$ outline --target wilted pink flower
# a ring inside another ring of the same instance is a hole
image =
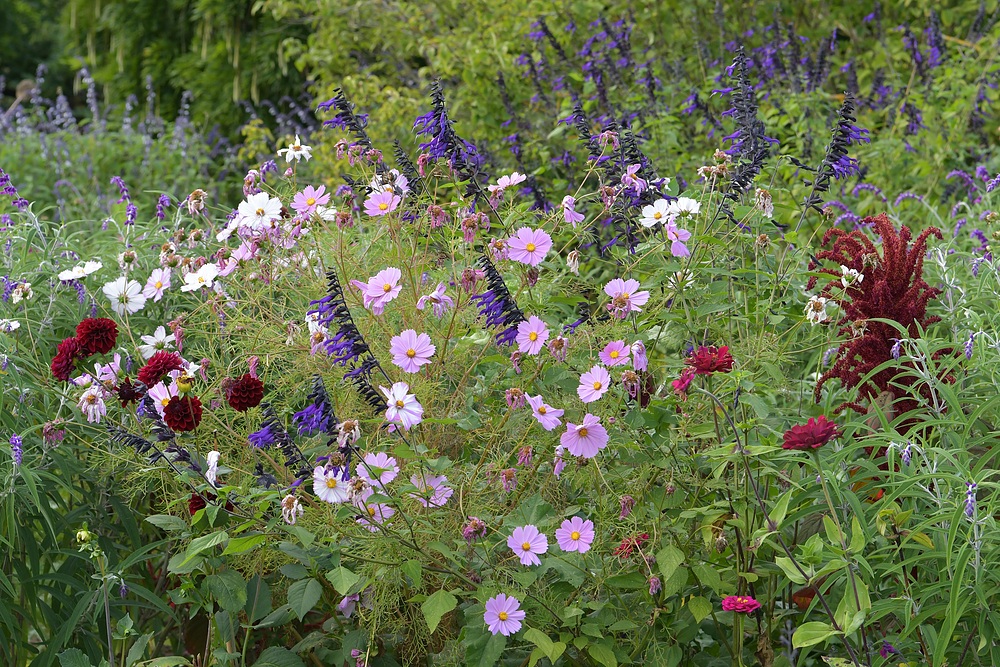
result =
[[[488,246],[493,258],[493,262],[499,262],[508,259],[509,249],[505,240],[501,239],[492,238]]]
[[[460,283],[464,290],[470,294],[475,292],[477,283],[485,277],[485,273],[482,269],[477,269],[473,267],[464,269],[460,279]]]
[[[593,521],[583,520],[575,516],[570,519],[563,521],[560,527],[555,533],[556,540],[561,550],[567,552],[575,551],[582,554],[589,550],[595,537]]]
[[[607,431],[600,423],[600,418],[587,413],[580,425],[567,422],[567,430],[560,438],[560,442],[572,455],[587,458],[592,458],[607,445],[609,438]]]
[[[523,390],[515,387],[513,388],[508,388],[505,393],[506,401],[510,409],[515,410],[519,409],[525,405],[526,396]]]
[[[555,455],[553,465],[553,475],[557,478],[559,478],[566,464],[563,458],[563,454],[565,447],[561,444],[556,446],[555,451]]]
[[[671,221],[666,225],[665,230],[667,238],[671,241],[671,254],[676,257],[686,257],[690,256],[690,252],[684,242],[690,239],[691,233],[678,227]]]
[[[515,373],[519,374],[523,371],[520,366],[520,362],[523,356],[522,351],[516,350],[510,354],[510,360]]]
[[[609,342],[598,355],[603,363],[610,367],[629,363],[630,348],[621,340]]]
[[[452,298],[446,295],[446,283],[440,282],[434,292],[429,295],[421,296],[418,300],[416,306],[418,310],[424,310],[427,304],[431,304],[434,313],[438,318],[442,318],[449,308],[454,307],[454,302]]]
[[[622,375],[622,383],[625,390],[631,398],[635,399],[637,397],[640,385],[640,379],[637,373],[632,370],[625,370]]]
[[[617,278],[610,281],[605,285],[604,290],[612,300],[607,309],[615,316],[623,320],[632,312],[642,312],[640,306],[645,305],[650,295],[648,291],[639,291],[640,284],[638,280],[631,279],[625,280]]]
[[[631,495],[623,495],[620,499],[620,518],[623,519],[628,517],[631,513],[636,501]]]
[[[695,369],[691,367],[687,367],[682,372],[679,378],[671,382],[674,392],[679,396],[686,399],[686,393],[696,373]]]
[[[518,599],[500,594],[488,600],[485,606],[484,620],[492,635],[501,634],[505,637],[520,631],[526,613],[520,609]]]
[[[560,417],[564,414],[564,410],[560,409],[555,409],[545,403],[541,395],[533,397],[528,397],[527,401],[531,406],[533,414],[536,419],[542,426],[545,430],[550,431],[558,427],[561,423]]]
[[[517,482],[516,477],[516,468],[509,468],[501,471],[500,476],[503,490],[508,493],[512,492],[516,487]]]
[[[510,259],[532,266],[538,266],[552,246],[551,237],[543,230],[533,230],[527,227],[521,227],[508,241]]]
[[[490,193],[490,198],[491,205],[495,207],[503,198],[504,193],[506,189],[526,181],[526,176],[515,171],[509,175],[500,176],[496,185],[489,185],[488,189]]]
[[[487,527],[485,522],[474,516],[468,516],[468,522],[463,528],[462,533],[465,540],[470,543],[476,539],[480,539],[485,536]]]
[[[399,283],[401,272],[398,268],[388,267],[369,279],[368,284],[352,279],[351,284],[362,291],[364,307],[370,309],[374,315],[381,315],[385,305],[395,299],[403,289]]]
[[[379,387],[387,400],[386,418],[388,422],[402,425],[405,431],[422,422],[423,408],[413,394],[408,394],[409,388],[408,383],[398,382],[393,384],[391,388]]]
[[[385,216],[395,210],[401,202],[401,198],[391,190],[382,190],[377,192],[373,192],[364,202],[364,210],[367,215],[375,217]]]
[[[548,541],[546,536],[540,532],[536,526],[529,524],[514,529],[507,542],[508,545],[518,557],[522,565],[529,566],[542,564],[538,555],[548,551]]]
[[[306,187],[303,191],[296,193],[292,202],[292,208],[300,215],[309,215],[315,212],[318,206],[324,206],[328,204],[330,200],[330,194],[325,192],[325,186],[321,185],[318,189],[310,185]]]
[[[530,467],[533,459],[533,448],[530,446],[525,446],[520,449],[518,455],[517,465],[525,468]]]
[[[633,190],[637,194],[643,192],[648,186],[646,181],[638,176],[637,173],[641,168],[641,164],[632,164],[627,167],[625,173],[623,173],[620,180],[624,188]]]
[[[411,483],[418,489],[421,495],[409,494],[425,507],[443,507],[453,494],[454,490],[446,485],[447,477],[443,475],[437,476],[423,473],[419,475],[415,474],[410,478]]]
[[[390,353],[392,357],[392,362],[407,373],[417,373],[423,365],[430,363],[430,357],[434,355],[436,348],[431,342],[430,337],[425,333],[418,334],[412,329],[403,330],[399,335],[390,338]]]
[[[580,380],[580,384],[576,390],[582,402],[587,403],[593,402],[598,400],[609,390],[611,383],[611,377],[607,370],[602,366],[596,365],[588,371],[582,374]]]
[[[433,229],[442,227],[449,222],[449,215],[440,205],[433,204],[428,207],[427,212],[430,219],[430,227]]]
[[[577,223],[584,220],[585,216],[575,210],[575,197],[568,195],[563,198],[561,205],[565,221],[571,224],[575,228]]]
[[[649,587],[649,594],[653,596],[657,595],[662,589],[662,582],[660,578],[655,576],[651,576],[648,581]]]
[[[648,360],[644,343],[641,341],[637,341],[632,344],[630,349],[632,354],[632,362],[634,370],[640,372],[648,370]]]
[[[517,334],[515,338],[519,349],[522,353],[530,355],[537,355],[544,345],[549,336],[549,332],[543,320],[532,314],[527,320],[520,322],[517,327]]]
[[[79,399],[78,406],[89,422],[100,423],[102,418],[106,415],[106,407],[104,402],[105,390],[100,384],[92,384],[83,394]]]
[[[549,349],[554,358],[558,361],[565,361],[568,354],[568,339],[560,335],[549,341],[548,346]]]

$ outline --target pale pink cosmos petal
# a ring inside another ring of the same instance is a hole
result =
[[[399,472],[399,467],[395,458],[382,452],[365,454],[362,461],[357,465],[356,470],[357,475],[372,485],[385,486],[394,480]]]
[[[599,354],[601,361],[610,367],[629,363],[630,349],[623,340],[609,342]]]
[[[561,423],[560,417],[564,415],[564,410],[553,408],[545,403],[541,396],[529,397],[526,399],[532,409],[533,415],[546,431],[550,431],[558,427]]]
[[[374,217],[384,216],[394,211],[398,206],[402,199],[391,190],[381,190],[383,191],[374,192],[364,201],[364,210],[367,215]]]
[[[393,363],[408,373],[414,373],[419,372],[420,367],[431,362],[430,358],[435,353],[436,347],[432,344],[429,336],[425,333],[417,334],[413,329],[408,329],[393,337],[390,342],[390,351]]]
[[[607,431],[600,423],[599,418],[588,413],[584,418],[582,423],[578,425],[567,422],[567,431],[560,436],[560,443],[574,456],[579,456],[585,458],[592,458],[607,445],[609,439]]]
[[[522,565],[528,566],[541,564],[538,555],[548,551],[548,541],[546,536],[540,532],[536,526],[530,524],[515,528],[508,539],[507,544],[518,557]]]
[[[533,230],[527,227],[522,227],[507,241],[510,259],[532,266],[539,265],[553,245],[551,238],[544,230]]]
[[[589,403],[598,400],[607,392],[611,385],[611,378],[609,372],[601,366],[594,366],[588,371],[582,374],[580,380],[580,384],[576,390],[582,402]]]
[[[519,601],[515,598],[507,596],[501,593],[487,601],[485,606],[484,621],[493,635],[500,634],[506,637],[518,632],[521,628],[526,615],[524,611],[519,609]]]
[[[518,348],[521,353],[531,355],[537,355],[543,347],[549,335],[547,327],[541,319],[534,315],[532,315],[525,321],[520,322],[517,326],[517,333],[515,340],[518,344]]]
[[[589,520],[584,521],[577,516],[562,522],[560,528],[556,530],[555,534],[557,542],[561,550],[568,552],[575,551],[581,553],[587,552],[590,548],[595,536],[593,523]]]

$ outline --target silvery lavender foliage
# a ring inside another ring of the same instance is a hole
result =
[[[831,140],[827,147],[825,155],[816,172],[810,193],[803,202],[803,208],[820,211],[823,200],[820,193],[827,192],[833,179],[842,179],[859,172],[857,160],[848,156],[848,148],[853,144],[870,142],[868,131],[855,125],[855,100],[848,92],[837,114],[837,122],[832,131]]]
[[[11,449],[12,458],[14,466],[19,466],[22,464],[23,456],[23,440],[18,434],[14,433],[10,437],[9,441]]]

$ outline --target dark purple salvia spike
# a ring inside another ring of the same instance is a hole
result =
[[[564,49],[556,37],[551,31],[544,18],[540,17],[536,20],[536,24],[542,34],[559,57],[562,62],[568,64],[569,60],[568,56]]]
[[[374,357],[370,356],[346,375],[355,387],[361,397],[373,410],[375,414],[382,414],[386,408],[386,399],[372,386],[371,375],[376,370],[383,371]]]
[[[366,130],[368,119],[367,114],[355,114],[354,106],[347,98],[342,89],[338,88],[334,91],[334,97],[318,105],[317,110],[326,111],[335,110],[334,117],[323,122],[323,127],[330,127],[339,128],[351,133],[356,143],[368,150],[373,150],[374,146],[369,137]]]
[[[818,45],[816,54],[814,58],[810,59],[808,68],[806,74],[806,88],[807,92],[815,91],[820,88],[829,74],[829,62],[830,56],[835,49],[837,32],[835,27],[832,35],[828,38],[820,41]]]
[[[927,62],[914,35],[911,30],[909,24],[902,24],[899,29],[903,32],[902,40],[906,50],[909,54],[916,70],[918,76],[921,80],[925,80],[928,73]]]
[[[933,69],[941,65],[946,58],[945,43],[941,30],[941,21],[940,16],[936,10],[931,9],[928,24],[924,31],[924,35],[928,45],[927,65],[929,69]]]
[[[356,362],[369,351],[369,347],[354,322],[344,296],[344,292],[334,269],[327,272],[328,286],[328,294],[321,299],[310,302],[311,309],[308,314],[317,314],[319,324],[337,332],[322,344],[335,364],[344,365]]]
[[[986,5],[985,0],[980,0],[976,15],[972,23],[966,40],[975,43],[985,34],[984,28],[986,25]]]
[[[846,83],[845,90],[857,99],[860,94],[859,84],[854,60],[852,58],[842,69],[846,76]]]
[[[495,337],[498,345],[508,345],[512,344],[517,333],[517,325],[526,319],[514,300],[501,275],[485,253],[479,257],[479,263],[485,275],[488,290],[471,298],[477,302],[477,306],[488,327],[502,329]]]
[[[799,38],[795,32],[791,23],[786,25],[786,41],[788,52],[788,57],[785,61],[789,64],[788,79],[791,83],[793,92],[801,92],[802,88],[802,74],[800,68],[802,60]]]
[[[278,486],[278,481],[274,474],[264,471],[262,462],[258,462],[255,467],[254,474],[258,485],[266,489]]]
[[[424,182],[415,166],[399,140],[398,139],[393,142],[394,147],[393,154],[401,172],[407,179],[410,187],[416,195],[425,192]]]
[[[274,444],[280,449],[285,458],[285,467],[294,471],[297,480],[306,479],[311,473],[311,469],[306,458],[288,433],[278,416],[269,402],[262,402],[261,407],[264,419],[261,428],[250,436],[252,445],[261,448],[269,447]]]
[[[441,80],[434,80],[431,84],[432,111],[417,118],[414,124],[416,134],[431,137],[428,141],[420,144],[420,149],[428,153],[432,159],[447,159],[453,170],[464,180],[468,181],[469,194],[483,196],[482,187],[479,181],[481,169],[485,160],[475,145],[459,136],[455,131],[448,113]]]
[[[309,402],[305,409],[293,414],[293,422],[297,425],[299,434],[308,437],[319,433],[334,434],[338,420],[334,412],[332,404],[321,377],[317,374],[313,378],[313,386],[308,396]]]

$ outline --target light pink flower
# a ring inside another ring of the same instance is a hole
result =
[[[488,186],[488,189],[491,194],[490,198],[494,205],[502,198],[505,191],[508,188],[526,181],[526,176],[515,171],[508,175],[501,176],[498,180],[497,184]]]
[[[583,520],[578,517],[573,518],[563,521],[560,527],[555,533],[556,539],[560,549],[566,552],[576,551],[583,554],[589,550],[595,537],[594,526],[591,520]]]
[[[508,539],[507,544],[519,558],[522,565],[529,566],[542,564],[537,555],[548,551],[548,541],[546,536],[540,532],[536,526],[530,524],[515,528]]]
[[[596,365],[588,371],[582,374],[580,380],[580,384],[576,390],[582,402],[587,403],[593,402],[600,399],[608,390],[611,384],[611,378],[609,372],[602,366]]]
[[[621,340],[609,342],[599,354],[601,361],[608,366],[611,367],[628,363],[630,356],[630,348]]]
[[[390,345],[390,353],[392,357],[392,362],[408,373],[417,373],[423,365],[430,363],[430,357],[436,352],[436,347],[432,344],[429,335],[425,333],[417,334],[412,328],[403,331],[398,335],[391,338]]]
[[[527,401],[530,405],[532,409],[533,415],[546,431],[550,431],[562,424],[560,417],[564,414],[564,410],[560,409],[555,409],[545,403],[541,395],[533,397],[528,397]]]
[[[390,190],[382,190],[377,192],[373,192],[364,202],[364,210],[367,215],[374,217],[384,216],[392,212],[397,208],[401,201],[400,197]]]
[[[563,455],[565,448],[562,444],[556,446],[553,464],[553,475],[558,479],[560,476],[566,465]]]
[[[648,368],[648,359],[645,346],[642,341],[637,341],[631,344],[632,362],[634,370],[639,371],[646,371]]]
[[[538,266],[553,245],[551,238],[544,230],[533,230],[527,227],[521,227],[514,236],[508,238],[509,255],[510,259],[532,266]]]
[[[575,210],[575,197],[568,195],[563,198],[561,205],[565,221],[571,224],[575,228],[577,224],[585,219],[585,216]]]
[[[155,302],[160,300],[163,296],[164,290],[169,289],[171,285],[171,268],[155,268],[151,273],[150,277],[147,281],[142,293],[147,299],[151,299]]]
[[[163,382],[159,382],[148,390],[148,395],[152,400],[154,407],[162,419],[165,407],[169,403],[170,399],[178,394],[176,383],[172,382],[166,386]]]
[[[418,310],[424,310],[427,304],[431,304],[434,313],[438,318],[442,318],[449,308],[454,307],[454,300],[445,294],[446,287],[445,283],[440,282],[434,292],[429,295],[421,296],[418,300],[416,306]]]
[[[630,312],[641,312],[641,307],[646,304],[650,296],[649,291],[639,291],[640,283],[633,279],[624,280],[619,277],[610,281],[605,285],[604,290],[612,300],[608,307],[612,314],[622,319],[626,318]]]
[[[683,229],[678,228],[675,223],[671,221],[667,224],[665,229],[667,237],[671,242],[671,254],[676,257],[686,257],[690,256],[690,252],[684,242],[690,239],[691,233]]]
[[[592,458],[607,445],[609,439],[607,431],[600,423],[599,417],[587,413],[580,425],[567,422],[567,430],[560,438],[560,442],[572,455],[587,458]]]
[[[372,485],[385,486],[396,478],[400,469],[395,458],[384,453],[366,453],[363,458],[363,463],[359,463],[356,468],[357,475]]]
[[[549,334],[547,327],[543,321],[535,315],[531,315],[528,320],[520,322],[517,327],[517,334],[514,340],[517,342],[519,351],[524,354],[535,355],[539,353],[548,338]]]
[[[454,490],[446,485],[447,476],[437,476],[424,473],[411,475],[410,481],[419,491],[421,495],[409,494],[425,507],[443,507],[453,494]]]
[[[395,299],[400,294],[402,287],[398,284],[401,277],[401,271],[394,267],[388,267],[369,279],[368,284],[352,279],[351,284],[362,291],[364,307],[370,309],[374,315],[381,315],[385,305]]]
[[[310,185],[306,187],[303,191],[296,193],[292,202],[292,207],[299,215],[309,215],[316,212],[318,206],[324,206],[328,204],[330,200],[330,194],[325,192],[325,186],[321,185],[318,189]]]
[[[356,522],[363,526],[373,533],[378,531],[381,526],[390,518],[395,514],[395,509],[388,505],[383,503],[366,504],[361,508],[362,516]]]
[[[648,187],[646,181],[637,175],[638,172],[641,168],[641,164],[632,164],[627,167],[625,173],[623,173],[620,180],[624,188],[633,190],[637,194],[642,192]]]
[[[379,387],[387,399],[386,420],[391,423],[402,425],[405,431],[422,422],[423,408],[414,395],[408,393],[409,387],[407,383],[399,382],[393,384],[391,388]]]
[[[521,628],[526,613],[519,608],[519,600],[513,597],[508,597],[501,593],[487,601],[485,606],[484,621],[488,626],[489,631],[494,635],[499,633],[506,637],[518,632]]]
[[[92,384],[81,396],[78,403],[78,407],[86,417],[88,422],[100,423],[102,418],[106,415],[106,407],[104,402],[105,390],[100,384]]]

